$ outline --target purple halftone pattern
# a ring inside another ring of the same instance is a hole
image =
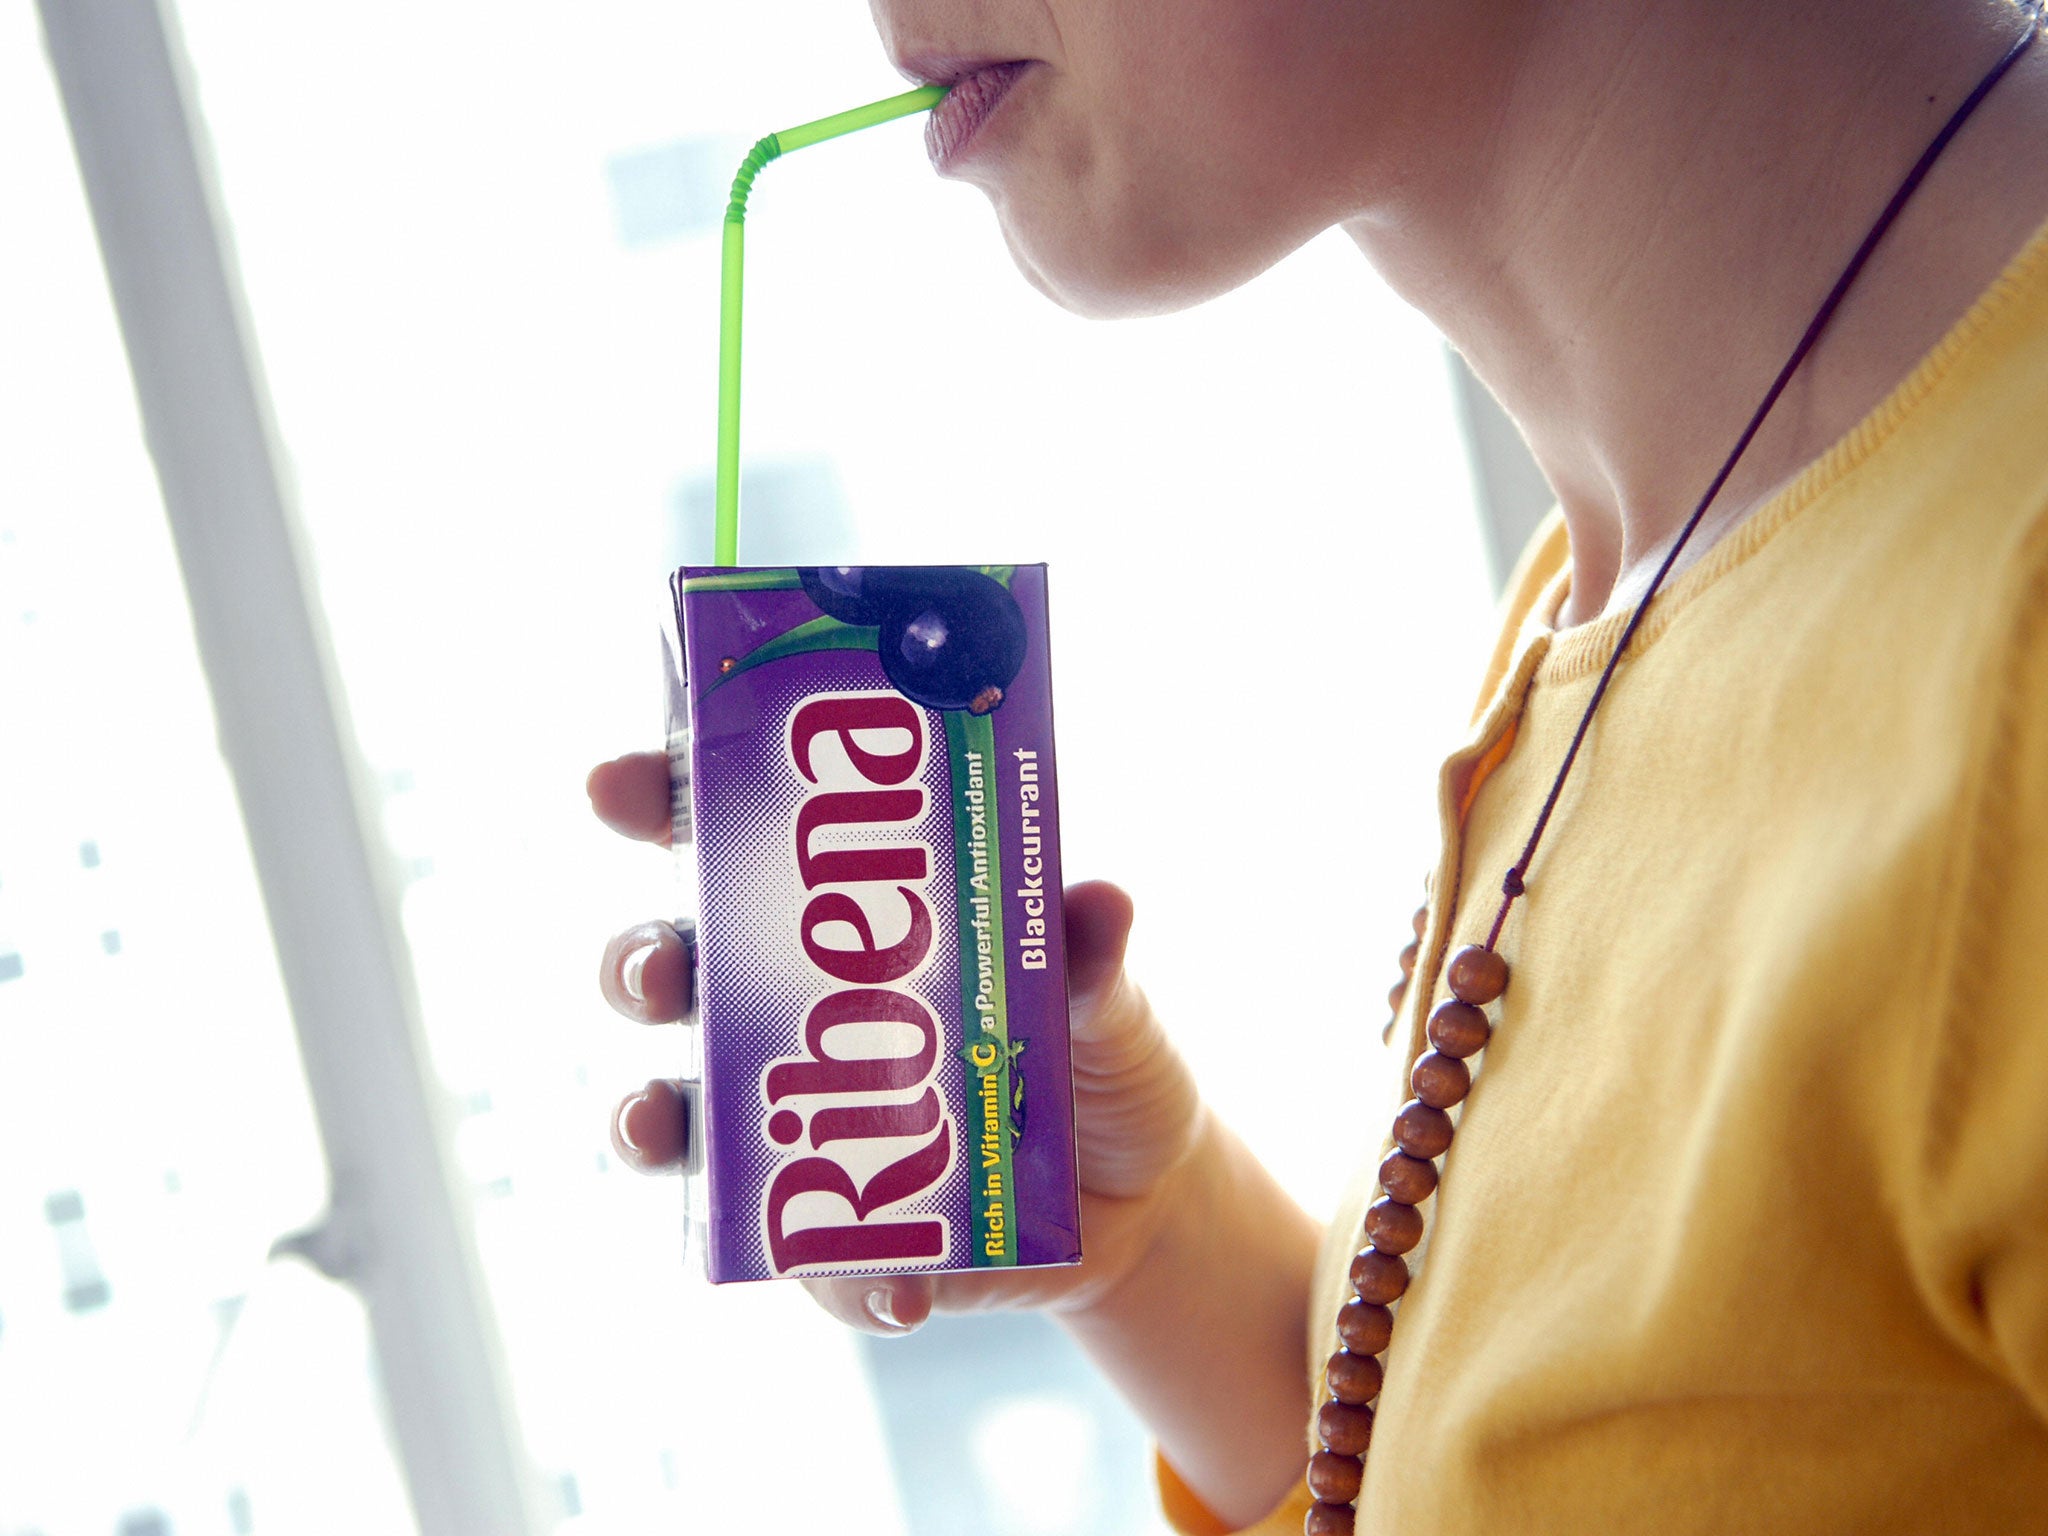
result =
[[[891,692],[872,653],[825,650],[769,663],[721,683],[699,707],[694,791],[703,912],[699,929],[706,1076],[707,1152],[714,1195],[709,1217],[714,1278],[765,1277],[769,1272],[761,1207],[768,1180],[792,1152],[767,1139],[763,1077],[769,1063],[803,1054],[802,1023],[812,1005],[839,985],[817,971],[803,951],[798,923],[808,896],[797,874],[794,837],[795,817],[810,788],[786,756],[789,722],[799,705],[818,695]],[[960,1039],[957,940],[952,911],[952,811],[942,720],[925,710],[926,762],[912,781],[927,791],[927,811],[915,822],[832,831],[829,847],[896,846],[913,839],[932,848],[932,875],[924,891],[934,919],[933,946],[920,970],[897,986],[919,997],[941,1022],[941,1049],[936,1087],[960,1137],[965,1114],[963,1070],[951,1048]],[[948,1179],[921,1197],[892,1208],[892,1215],[944,1215],[955,1245],[972,1223],[964,1158]],[[710,594],[722,605],[777,594]]]

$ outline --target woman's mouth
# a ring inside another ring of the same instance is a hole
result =
[[[958,80],[927,120],[925,132],[927,150],[935,169],[944,174],[962,161],[981,128],[996,111],[1028,66],[1028,62],[1013,61],[979,67]]]

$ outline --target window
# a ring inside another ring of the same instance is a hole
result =
[[[372,792],[426,1041],[546,1522],[563,1532],[742,1527],[770,1497],[827,1498],[846,1533],[1138,1531],[1150,1517],[1142,1432],[1040,1319],[963,1320],[873,1348],[836,1330],[792,1286],[703,1290],[684,1277],[677,1189],[620,1174],[603,1150],[611,1100],[681,1060],[678,1035],[610,1018],[591,985],[601,937],[678,901],[660,858],[600,833],[578,793],[590,761],[659,739],[656,628],[667,566],[700,552],[715,386],[716,209],[737,156],[759,134],[896,90],[861,8],[823,0],[721,11],[623,0],[573,10],[368,3],[336,15],[215,0],[177,7],[355,738]],[[1068,870],[1126,880],[1141,904],[1132,960],[1219,1104],[1313,1208],[1332,1203],[1350,1147],[1332,1148],[1302,1063],[1332,1084],[1370,1069],[1390,966],[1435,842],[1430,775],[1470,696],[1479,657],[1442,641],[1488,598],[1442,349],[1341,240],[1327,237],[1239,295],[1173,320],[1097,327],[1054,312],[1014,275],[979,195],[935,181],[902,123],[780,161],[762,177],[750,218],[747,559],[1050,561]],[[0,1015],[10,1092],[60,1073],[90,1082],[107,1059],[60,1028],[52,999],[84,989],[122,1068],[114,1102],[164,1167],[40,1174],[82,1192],[113,1321],[136,1291],[168,1323],[147,1350],[157,1444],[190,1398],[209,1438],[204,1488],[137,1483],[118,1508],[23,1500],[0,1471],[0,1509],[32,1511],[47,1536],[146,1527],[396,1530],[407,1517],[375,1416],[361,1308],[306,1267],[262,1255],[313,1218],[325,1177],[161,522],[47,80],[25,35],[0,98],[45,180],[48,275],[76,319],[33,331],[51,358],[74,331],[98,338],[67,419],[89,424],[91,452],[47,450],[0,506],[46,508],[16,526],[38,584],[0,592],[6,685],[23,657],[48,694],[21,734],[42,800],[0,802],[0,927],[19,951]],[[0,1413],[25,1419],[35,1395],[4,1359],[24,1331],[103,1360],[47,1308],[17,1314],[0,1233]],[[64,1145],[47,1103],[1,1132],[0,1189]],[[833,1421],[788,1463],[791,1371]],[[54,804],[60,863],[31,876],[29,803]],[[17,415],[53,415],[43,363],[7,372]],[[95,662],[104,738],[56,709]],[[75,927],[28,925],[29,881],[64,890]],[[60,970],[60,956],[98,952],[91,978]],[[174,1288],[150,1256],[190,1254]],[[122,743],[79,770],[86,739]],[[1278,831],[1248,836],[1248,805]]]
[[[297,1265],[268,1263],[268,1246],[318,1213],[326,1179],[265,922],[194,644],[192,628],[61,109],[29,7],[0,15],[0,123],[11,146],[4,284],[0,283],[0,409],[9,425],[0,465],[0,1321],[0,1531],[7,1536],[229,1531],[404,1532],[411,1523],[370,1373],[363,1311],[352,1294]]]

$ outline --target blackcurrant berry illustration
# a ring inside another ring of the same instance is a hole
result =
[[[981,716],[999,707],[1022,665],[1028,644],[1025,621],[1015,598],[1001,583],[980,572],[958,567],[876,567],[865,572],[864,594],[883,603],[877,650],[885,676],[895,688],[916,703],[941,710],[964,709]]]
[[[799,569],[797,573],[801,587],[822,613],[851,625],[872,626],[879,624],[884,616],[882,606],[866,589],[871,570],[862,567],[827,566]]]

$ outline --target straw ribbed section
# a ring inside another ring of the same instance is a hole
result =
[[[783,153],[778,135],[771,133],[758,141],[740,165],[734,177],[725,218],[727,223],[744,224],[747,201],[755,178],[764,166]]]

